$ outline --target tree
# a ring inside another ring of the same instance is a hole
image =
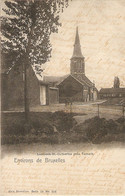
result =
[[[114,80],[114,88],[119,88],[120,86],[120,81],[118,77],[115,77]]]
[[[5,1],[6,8],[2,10],[6,13],[6,17],[2,17],[1,28],[2,34],[4,37],[2,41],[2,52],[6,54],[15,54],[11,56],[11,66],[19,66],[23,63],[25,76],[24,88],[24,92],[25,98],[24,96],[25,106],[25,114],[26,120],[28,117],[28,112],[29,108],[28,103],[28,95],[27,88],[28,90],[27,81],[27,70],[28,66],[36,64],[42,64],[46,62],[51,57],[51,53],[52,47],[50,41],[50,37],[51,33],[58,32],[58,26],[60,26],[59,19],[59,11],[63,11],[64,7],[68,7],[68,0],[14,0],[10,1]],[[14,57],[16,53],[16,58]],[[38,72],[38,66],[37,69]]]

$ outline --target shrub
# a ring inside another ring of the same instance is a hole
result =
[[[105,124],[105,120],[103,117],[102,119],[98,117],[95,117],[91,119],[87,119],[85,122],[75,126],[73,130],[83,137],[84,141],[85,139],[94,143],[100,143],[103,136],[105,136],[107,133],[107,131],[104,125]]]
[[[108,133],[116,134],[118,129],[118,125],[117,122],[113,121],[115,120],[109,119],[111,120],[105,120],[104,125],[103,127],[105,127],[103,128],[107,130],[107,134]]]
[[[63,112],[64,111],[60,111],[53,113],[52,117],[53,121],[53,122],[57,128],[58,131],[70,131],[71,127],[72,129],[75,124],[76,126],[76,120],[74,119],[72,114]]]
[[[118,118],[116,121],[116,122],[121,123],[125,123],[125,118],[121,117],[123,118]]]
[[[39,133],[52,134],[54,133],[54,129],[51,123],[49,122],[44,122],[41,127],[39,131]]]
[[[109,120],[102,118],[95,117],[91,119],[87,119],[85,122],[75,126],[73,129],[75,131],[80,135],[85,137],[83,138],[87,138],[90,141],[94,143],[98,143],[112,141],[123,141],[123,139],[121,139],[121,134],[125,133],[125,123],[123,119],[119,119],[115,121],[111,119]]]
[[[16,121],[17,120],[14,121],[7,126],[5,126],[1,129],[5,129],[2,131],[2,134],[6,135],[10,134],[11,135],[24,135],[28,133],[28,131],[29,133],[31,128],[32,128],[31,124],[27,123],[24,123],[26,122],[22,120],[21,122],[21,120],[19,121],[20,120]]]
[[[2,126],[2,130],[1,134],[2,138],[2,144],[26,143],[31,143],[38,142],[55,144],[56,143],[79,142],[91,142],[96,143],[116,141],[124,141],[125,135],[125,119],[121,118],[115,121],[111,119],[109,120],[104,119],[106,118],[93,117],[95,118],[87,119],[84,123],[78,124],[77,124],[74,118],[72,113],[66,113],[62,111],[57,111],[59,112],[51,113],[30,113],[30,118],[28,123],[25,123],[24,119],[22,114],[12,114],[7,115]]]

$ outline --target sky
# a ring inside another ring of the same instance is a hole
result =
[[[51,75],[61,75],[68,74],[70,69],[70,60],[71,56],[72,56],[76,30],[76,26],[78,26],[82,53],[85,58],[85,69],[86,75],[90,80],[95,82],[97,89],[113,86],[114,77],[117,76],[119,77],[121,83],[121,87],[125,87],[125,0],[73,0],[69,3],[69,7],[64,10],[63,14],[61,14],[60,19],[62,25],[59,29],[58,33],[51,36],[51,41],[53,49],[52,56],[50,60],[46,65],[45,72]]]
[[[44,72],[49,75],[64,75],[70,73],[70,59],[72,55],[73,51],[73,47],[75,38],[76,28],[78,25],[81,47],[82,53],[85,58],[85,71],[86,75],[92,82],[94,81],[97,88],[99,89],[113,86],[113,81],[115,76],[119,77],[121,83],[121,87],[125,87],[125,0],[69,0],[69,5],[60,16],[60,21],[63,25],[59,29],[58,33],[51,34],[52,56],[49,62],[44,65]]]

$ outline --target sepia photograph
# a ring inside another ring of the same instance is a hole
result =
[[[124,156],[125,150],[125,42],[125,0],[2,0],[1,3],[1,189],[0,194],[3,196],[12,195],[123,195],[125,194],[124,184],[125,178],[125,160]]]

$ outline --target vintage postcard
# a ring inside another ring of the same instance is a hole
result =
[[[125,103],[125,0],[6,0],[1,0],[1,77],[1,181],[0,196],[36,195],[110,195],[125,195]]]

